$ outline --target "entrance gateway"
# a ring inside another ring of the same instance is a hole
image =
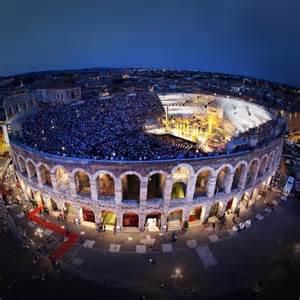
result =
[[[105,224],[105,230],[108,231],[114,231],[117,222],[117,218],[116,214],[110,211],[105,211],[104,209],[101,214],[101,219],[100,223],[102,224],[103,228]]]
[[[123,216],[123,230],[127,231],[128,232],[138,232],[139,222],[139,218],[138,214],[131,212],[127,213],[124,213]]]
[[[152,232],[158,232],[160,231],[161,221],[161,214],[159,213],[151,213],[146,216],[145,227],[145,231]]]

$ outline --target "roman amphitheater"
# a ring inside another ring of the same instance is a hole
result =
[[[9,132],[13,161],[20,184],[28,200],[44,205],[53,213],[63,211],[70,222],[79,222],[96,228],[99,224],[105,225],[107,230],[134,231],[158,231],[175,230],[184,226],[198,226],[213,216],[219,217],[226,211],[234,212],[239,207],[247,207],[253,203],[262,191],[267,188],[280,162],[286,125],[285,120],[275,112],[242,100],[200,95],[183,94],[171,95],[154,95],[158,109],[153,107],[149,110],[148,102],[143,100],[141,107],[135,113],[131,102],[146,98],[146,95],[128,95],[122,98],[130,112],[118,107],[113,108],[113,100],[106,99],[97,116],[97,108],[90,112],[86,103],[66,107],[73,112],[67,115],[59,107],[52,111],[39,111],[33,101],[19,98],[14,105],[16,109],[8,104],[5,108],[11,120]],[[106,110],[121,110],[112,120]],[[131,123],[130,127],[124,129],[121,124]],[[80,122],[82,116],[91,123]],[[103,139],[104,131],[108,138],[108,142]],[[21,104],[25,102],[31,101],[31,105]],[[122,122],[114,127],[113,122]],[[107,101],[111,107],[105,107]],[[51,135],[47,135],[47,131],[51,131]],[[94,148],[90,147],[90,140]]]

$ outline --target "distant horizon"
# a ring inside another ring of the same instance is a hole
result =
[[[157,67],[139,66],[140,67],[135,66],[131,66],[121,67],[115,66],[111,67],[105,66],[104,67],[100,66],[96,66],[92,67],[70,68],[59,69],[55,69],[40,70],[11,74],[6,75],[0,74],[0,79],[12,77],[16,76],[23,76],[36,73],[57,72],[71,72],[87,70],[98,69],[113,69],[117,70],[134,69],[160,70],[174,71],[178,71],[185,72],[183,71],[198,72],[216,74],[220,74],[234,76],[243,77],[255,80],[266,81],[272,83],[286,86],[292,88],[300,89],[300,83],[298,87],[297,85],[270,79],[256,77],[253,75],[223,72],[198,69],[180,69],[163,67],[161,68]]]

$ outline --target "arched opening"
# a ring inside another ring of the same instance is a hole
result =
[[[56,181],[57,189],[58,191],[62,191],[63,192],[68,190],[69,188],[69,178],[68,173],[64,168],[60,167],[58,167],[55,172]]]
[[[235,209],[236,209],[237,203],[238,201],[236,197],[235,197],[231,199],[227,202],[226,206],[225,211],[229,213],[234,213]]]
[[[35,192],[34,195],[34,199],[38,207],[43,206],[44,206],[45,203],[44,202],[41,194],[39,193],[41,192]]]
[[[129,213],[124,213],[123,216],[123,227],[138,227],[139,225],[139,218],[138,214],[131,212]]]
[[[149,177],[148,181],[147,196],[147,200],[156,199],[162,199],[164,194],[165,178],[165,176],[159,173],[158,173]]]
[[[202,197],[207,195],[207,186],[209,178],[211,174],[210,171],[206,170],[201,172],[200,172],[198,176],[197,175],[197,179],[195,187],[194,198],[198,197]]]
[[[33,194],[31,188],[28,186],[27,185],[26,192],[26,193],[29,199],[32,200],[33,198]]]
[[[122,192],[123,200],[134,200],[139,201],[140,197],[140,180],[138,176],[133,174],[128,174],[130,175],[123,176],[122,181]]]
[[[56,202],[51,198],[50,199],[51,207],[53,211],[58,211],[58,207]]]
[[[257,176],[261,177],[264,176],[266,169],[268,160],[267,156],[264,156],[264,157],[261,162],[259,171],[259,175]]]
[[[27,177],[28,176],[26,166],[25,160],[21,157],[19,157],[19,165],[20,171],[23,175]]]
[[[39,167],[40,177],[41,175],[41,180],[43,185],[48,185],[46,186],[52,187],[52,182],[49,169],[44,165],[43,164]]]
[[[82,210],[82,215],[83,221],[95,223],[95,215],[92,209],[83,207]]]
[[[172,188],[171,199],[182,199],[186,197],[186,184],[182,182],[178,182],[174,183]]]
[[[74,207],[69,203],[64,203],[63,211],[65,216],[69,219],[72,220],[76,218],[76,211]]]
[[[242,183],[243,176],[246,171],[246,165],[243,163],[242,163],[238,165],[238,166],[235,170],[232,186],[232,190],[240,188]]]
[[[114,229],[117,224],[117,218],[116,214],[111,211],[103,210],[101,213],[101,218],[100,223],[102,226],[103,230],[110,231],[114,231]]]
[[[182,224],[182,220],[183,210],[182,212],[181,208],[170,213],[169,214],[167,218],[168,229],[169,231],[173,230],[177,230],[181,229]]]
[[[157,212],[153,212],[148,214],[147,214],[145,222],[145,231],[152,232],[159,232],[161,225],[161,213]]]
[[[247,177],[247,181],[246,185],[247,187],[253,184],[255,180],[255,177],[257,173],[258,167],[259,165],[257,160],[253,160],[249,166]]]
[[[28,173],[29,178],[31,178],[33,180],[37,180],[37,177],[36,170],[35,166],[32,161],[28,161],[27,164],[27,166],[29,174]]]
[[[91,190],[90,189],[90,183],[89,176],[83,171],[77,171],[75,174],[74,179],[75,181],[76,191],[79,195],[84,196],[90,197]]]
[[[189,218],[189,223],[191,223],[191,225],[196,224],[202,223],[203,211],[204,207],[203,209],[200,205],[200,207],[193,208],[191,211]]]
[[[97,177],[97,186],[98,196],[101,198],[110,198],[114,197],[115,193],[114,179],[108,174],[103,174],[105,173],[101,174]]]
[[[215,217],[219,218],[221,213],[221,211],[223,207],[223,203],[219,202],[215,203],[211,206],[210,211],[208,216],[209,218],[211,217]]]
[[[248,208],[250,200],[250,197],[248,192],[245,192],[242,196],[240,203],[246,208]]]
[[[253,202],[262,200],[263,196],[264,198],[266,194],[265,193],[264,184],[262,184],[259,188],[255,188],[253,191],[251,195],[251,199]]]
[[[226,191],[225,190],[230,173],[230,171],[229,167],[226,166],[221,169],[218,174],[216,183],[215,194],[221,193]]]

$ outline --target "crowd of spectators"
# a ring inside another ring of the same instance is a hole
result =
[[[23,135],[20,141],[25,144],[39,151],[70,157],[113,160],[151,160],[199,157],[205,155],[212,155],[203,153],[191,142],[168,135],[158,137],[146,132],[144,127],[156,122],[164,116],[164,110],[157,95],[149,92],[139,92],[141,93],[121,94],[104,98],[88,100],[73,104],[45,107],[35,114],[27,118],[23,124]],[[277,130],[281,118],[277,117],[256,128],[251,129],[238,136],[246,142],[232,149],[226,148],[216,154],[223,154],[247,150],[260,145],[265,141],[273,138],[282,133]],[[251,137],[256,137],[255,145],[251,144]]]
[[[287,132],[287,124],[284,119],[279,115],[278,114],[275,116],[270,120],[264,123],[257,127],[250,128],[250,129],[240,134],[239,135],[239,139],[243,139],[248,142],[250,148],[251,147],[260,146],[268,143],[275,139],[279,136]],[[251,143],[250,139],[255,140],[254,144]]]
[[[73,157],[100,159],[131,160],[141,160],[175,158],[186,157],[195,154],[190,143],[179,142],[170,138],[160,139],[144,132],[144,127],[146,123],[154,122],[164,115],[164,111],[157,95],[150,93],[133,93],[126,95],[115,95],[108,98],[88,100],[76,105],[64,105],[45,108],[36,114],[27,118],[23,125],[23,134],[22,141],[26,144],[40,151]]]

